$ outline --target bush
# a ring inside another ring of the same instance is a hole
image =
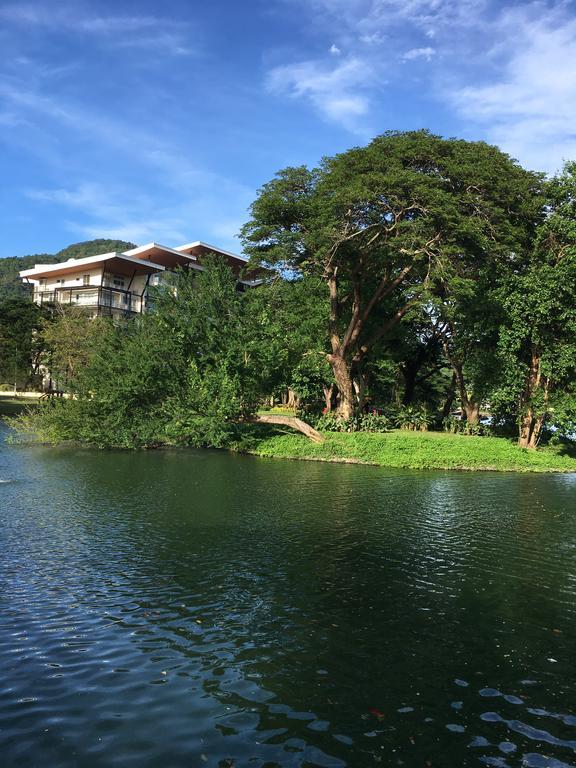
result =
[[[461,434],[475,436],[490,436],[494,433],[489,425],[480,423],[476,424],[468,424],[466,420],[457,417],[452,416],[445,418],[442,422],[443,431],[455,434]]]
[[[390,420],[386,415],[374,412],[365,414],[360,417],[360,431],[367,432],[384,432],[390,429],[391,425]]]
[[[348,420],[344,420],[338,417],[335,413],[330,412],[321,415],[313,421],[313,425],[318,431],[333,432],[342,432],[346,433],[357,432],[382,432],[387,431],[390,427],[390,422],[387,416],[375,413],[363,414]]]
[[[351,432],[356,431],[355,425],[356,421],[355,419],[348,420],[340,419],[335,413],[329,412],[323,414],[315,419],[308,417],[308,421],[319,431],[334,432]]]
[[[427,431],[433,420],[431,416],[424,405],[409,405],[399,407],[394,413],[391,418],[394,424],[398,428],[413,431]]]

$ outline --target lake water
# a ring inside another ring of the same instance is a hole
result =
[[[0,445],[0,763],[3,768],[121,766],[247,768],[318,766],[522,766],[556,768],[576,765],[576,476],[394,471],[369,467],[256,459],[211,451],[109,452]]]

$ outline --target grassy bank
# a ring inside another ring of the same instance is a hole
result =
[[[5,416],[15,416],[31,406],[36,406],[39,402],[38,398],[28,397],[17,397],[1,394],[0,397],[0,419]]]
[[[535,452],[519,449],[514,442],[504,438],[467,436],[449,433],[396,431],[384,433],[324,433],[325,443],[314,444],[302,435],[287,431],[262,429],[255,432],[243,450],[259,456],[270,457],[327,461],[345,461],[400,468],[482,470],[533,472],[576,472],[576,458],[567,454],[563,448],[545,448]]]

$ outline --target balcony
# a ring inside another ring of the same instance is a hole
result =
[[[86,286],[82,287],[59,287],[49,291],[43,290],[34,290],[34,302],[41,306],[51,304],[70,305],[89,308],[103,315],[109,314],[126,313],[130,314],[142,312],[145,307],[145,301],[140,294],[118,288],[95,286]]]

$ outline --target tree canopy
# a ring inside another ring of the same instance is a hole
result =
[[[362,368],[378,341],[411,311],[436,299],[437,309],[450,306],[467,280],[474,280],[498,261],[513,261],[528,241],[541,213],[541,177],[528,172],[495,147],[486,144],[443,139],[424,131],[403,133],[390,132],[373,140],[370,144],[323,160],[318,169],[286,168],[261,189],[251,209],[252,219],[242,228],[243,243],[254,264],[277,265],[321,278],[329,292],[330,308],[328,321],[331,349],[327,354],[340,394],[339,414],[347,420],[362,404]],[[449,338],[456,336],[454,323]]]

